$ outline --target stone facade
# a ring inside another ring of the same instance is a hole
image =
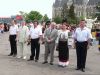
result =
[[[56,17],[56,16],[61,16],[61,13],[62,13],[62,8],[63,6],[66,3],[69,8],[70,6],[73,3],[75,7],[75,10],[74,10],[77,17],[81,17],[81,16],[84,16],[84,13],[85,13],[87,18],[89,18],[92,17],[93,15],[95,15],[96,12],[96,8],[95,8],[97,3],[100,2],[100,0],[55,0],[55,3],[53,4],[53,9],[52,9],[52,18]],[[88,4],[86,5],[86,9],[85,9],[85,4]],[[86,10],[84,11],[84,9]],[[86,12],[85,11],[86,11]]]

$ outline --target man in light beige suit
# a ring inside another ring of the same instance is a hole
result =
[[[24,20],[19,28],[18,37],[18,42],[20,50],[19,48],[19,54],[18,58],[21,58],[26,59],[27,51],[25,50],[28,50],[24,48],[26,48],[26,44],[28,43],[26,43],[28,39],[28,31],[29,33],[28,26],[27,28],[25,21],[24,23]]]
[[[49,50],[50,52],[50,65],[53,65],[54,58],[54,54],[55,44],[55,40],[57,39],[57,35],[58,33],[56,28],[55,30],[56,23],[52,22],[49,28],[46,29],[44,33],[45,47],[45,51],[44,60],[43,64],[44,64],[48,63],[47,59],[48,61]]]

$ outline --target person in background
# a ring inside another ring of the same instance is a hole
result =
[[[57,32],[57,29],[55,29],[56,23],[53,22],[50,24],[50,27],[49,27],[45,30],[45,32],[44,32],[44,42],[45,42],[45,54],[44,54],[44,61],[43,64],[45,64],[48,63],[48,56],[49,56],[49,54],[50,54],[50,65],[53,65],[53,61],[54,61],[54,49],[55,49],[55,42],[57,38],[57,34],[58,32]],[[50,52],[50,53],[49,53]]]
[[[51,21],[47,21],[45,24],[46,27],[44,28],[49,28],[51,23]]]
[[[64,67],[68,66],[69,62],[69,54],[68,41],[68,36],[69,30],[67,30],[67,28],[68,24],[66,20],[63,20],[62,25],[62,29],[61,30],[58,34],[58,44],[59,58],[59,63],[58,63],[60,67]]]
[[[86,62],[87,50],[89,48],[89,44],[91,37],[91,33],[85,26],[85,20],[81,20],[78,28],[76,29],[74,37],[76,44],[76,48],[77,62],[77,66],[76,70],[82,70],[80,71],[85,72],[85,66]]]
[[[96,30],[96,38],[98,41],[98,49],[100,52],[100,24],[98,24]]]
[[[2,23],[0,23],[0,29],[1,33],[4,33],[4,24]]]
[[[2,23],[0,23],[0,32],[1,34],[1,30],[2,26],[1,28]]]
[[[26,23],[26,25],[30,31],[31,25],[28,23]]]
[[[12,25],[10,26],[9,33],[9,38],[11,49],[11,53],[7,56],[12,56],[16,57],[17,53],[17,40],[18,30],[18,26],[16,24],[16,20],[12,20]]]
[[[4,23],[4,32],[7,32],[8,31],[8,27],[7,23]]]
[[[18,37],[18,42],[20,50],[19,49],[19,54],[18,58],[21,58],[26,59],[26,54],[27,56],[26,50],[25,52],[26,48],[25,50],[26,46],[28,39],[28,34],[29,30],[27,26],[26,25],[25,21],[24,20],[21,24],[20,28],[19,26]]]
[[[42,27],[42,33],[44,39],[44,33],[46,28],[46,25],[44,21],[41,23]],[[43,38],[42,40],[42,44],[44,44],[44,40]]]
[[[45,24],[45,30],[43,32],[43,45],[45,43],[44,40],[44,33],[47,28],[50,28],[51,22],[52,21],[47,21]],[[50,55],[50,50],[49,53]]]
[[[38,62],[39,58],[40,50],[40,41],[42,38],[42,29],[38,27],[38,23],[39,24],[37,20],[36,20],[32,23],[35,25],[31,27],[29,33],[29,40],[31,40],[31,55],[29,60],[27,61],[31,61],[34,60],[34,56],[35,58],[35,62]]]
[[[43,22],[41,23],[42,27],[42,32],[44,35],[45,28],[46,30],[46,26],[45,22]]]
[[[77,26],[72,26],[71,30],[72,36],[71,36],[73,40],[72,47],[74,50],[76,47],[75,43],[74,38],[76,27]]]

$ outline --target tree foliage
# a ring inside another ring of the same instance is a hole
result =
[[[45,14],[42,19],[42,21],[46,21],[45,22],[49,20],[48,16],[46,15],[48,14]]]
[[[68,22],[71,24],[77,24],[77,18],[74,11],[74,6],[73,3],[70,7],[68,15]]]
[[[68,10],[69,12],[67,4],[65,2],[62,8],[62,10],[61,17],[64,18],[68,17]]]
[[[74,11],[74,6],[73,3],[70,7],[68,17],[72,18],[70,19],[75,19],[76,17]]]
[[[60,24],[62,22],[62,18],[58,16],[57,16],[52,20],[58,24]]]
[[[38,11],[31,11],[28,13],[22,12],[24,11],[19,11],[19,12],[23,17],[23,18],[26,22],[30,22],[34,20],[41,20],[43,16],[42,17],[42,13],[41,15]]]
[[[27,16],[28,19],[33,21],[34,20],[39,20],[43,17],[42,16],[38,11],[31,11]]]

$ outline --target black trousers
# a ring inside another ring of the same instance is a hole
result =
[[[87,52],[87,48],[88,42],[86,41],[84,42],[76,42],[76,48],[77,60],[77,68],[81,69],[85,68],[86,60]]]
[[[39,60],[39,56],[40,50],[39,38],[35,39],[31,39],[31,54],[30,59],[33,60],[34,60],[34,56],[36,60]]]
[[[11,53],[9,54],[13,55],[17,55],[17,48],[16,39],[16,35],[10,35],[9,37],[11,49]]]

